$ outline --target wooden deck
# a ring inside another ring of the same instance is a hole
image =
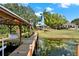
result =
[[[12,52],[9,56],[26,56],[28,52],[29,48],[29,46],[32,42],[33,40],[29,38],[30,39],[27,39],[23,40],[23,44],[19,46],[16,50]]]
[[[36,41],[36,39],[37,39],[35,35],[32,36],[30,38],[21,40],[23,41],[23,44],[18,47],[17,49],[15,49],[15,51],[12,52],[9,56],[31,56],[33,54],[33,52],[32,53],[30,53],[30,50],[29,47],[31,44],[33,44],[33,46],[32,46],[32,52],[34,50],[34,47],[35,47],[34,45],[35,45],[34,41]],[[30,53],[30,54],[29,53]]]

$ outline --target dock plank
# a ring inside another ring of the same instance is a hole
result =
[[[14,49],[16,50],[12,52],[9,56],[26,56],[28,52],[29,48],[29,46],[32,42],[34,40],[30,39],[24,39],[23,42],[22,46],[21,44],[17,49]]]

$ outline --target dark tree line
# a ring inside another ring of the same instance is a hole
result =
[[[79,18],[77,18],[73,20],[70,22],[75,24],[78,25],[79,25]]]

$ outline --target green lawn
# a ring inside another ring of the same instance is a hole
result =
[[[68,39],[72,38],[74,39],[74,38],[78,39],[79,37],[79,31],[75,30],[55,30],[51,29],[47,31],[40,30],[36,31],[38,32],[40,37],[43,38],[70,38]]]

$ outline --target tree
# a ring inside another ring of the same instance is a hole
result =
[[[70,22],[75,24],[78,25],[79,25],[79,18],[77,18],[73,20]]]
[[[61,28],[62,25],[67,22],[66,18],[64,18],[66,17],[60,14],[54,13],[52,14],[49,12],[44,11],[43,13],[45,22],[45,24],[51,27],[52,28],[57,29]]]

